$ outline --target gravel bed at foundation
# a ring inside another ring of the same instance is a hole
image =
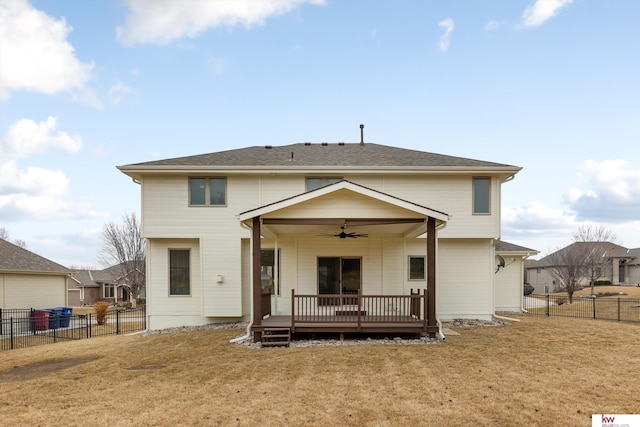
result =
[[[227,323],[214,323],[205,325],[193,326],[185,326],[169,328],[157,330],[150,330],[144,333],[144,335],[167,334],[198,331],[202,331],[222,329],[235,329],[246,330],[248,323],[246,322],[231,322]]]
[[[416,345],[435,344],[443,341],[439,339],[422,336],[414,338],[400,337],[360,337],[348,336],[343,339],[328,337],[301,339],[292,339],[290,347],[311,347],[334,346],[372,345]],[[230,323],[215,323],[206,325],[177,327],[158,330],[153,330],[147,331],[144,335],[166,334],[223,329],[235,329],[239,330],[237,338],[245,335],[246,328],[248,324],[247,322],[232,322]],[[497,319],[490,321],[486,321],[474,319],[455,319],[450,321],[442,322],[442,328],[459,328],[482,327],[506,326],[512,323],[502,319]],[[249,337],[236,343],[238,345],[249,348],[262,348],[261,343],[253,343]]]

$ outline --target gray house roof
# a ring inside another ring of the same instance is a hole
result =
[[[538,254],[539,251],[521,246],[500,240],[498,240],[495,245],[495,251],[502,253],[508,252],[521,253],[529,253],[532,255]]]
[[[555,252],[544,257],[539,260],[533,260],[527,264],[527,268],[550,267],[554,265],[553,259],[555,254],[560,254],[564,251],[566,251],[575,246],[583,246],[588,245],[588,247],[594,246],[598,252],[603,253],[608,258],[625,258],[631,260],[633,263],[633,259],[640,255],[640,249],[630,249],[611,242],[575,242],[563,248],[562,248]]]
[[[442,169],[479,169],[502,170],[514,173],[522,169],[515,166],[395,147],[370,143],[363,144],[355,143],[315,143],[298,143],[284,146],[255,146],[244,148],[198,155],[160,160],[134,164],[119,167],[123,172],[148,169],[159,169],[212,167],[263,167],[284,168],[301,167],[310,168],[319,167],[366,168],[370,167],[387,168],[399,168]]]
[[[121,277],[119,265],[115,265],[101,270],[78,270],[73,272],[72,276],[79,283],[76,287],[98,287],[104,284],[116,284]]]
[[[0,238],[0,271],[5,272],[17,272],[40,273],[44,273],[65,275],[72,273],[69,269],[21,247],[6,241]]]

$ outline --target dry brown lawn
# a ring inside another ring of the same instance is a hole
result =
[[[324,347],[251,349],[228,343],[238,330],[220,330],[145,336],[115,336],[8,351],[0,353],[0,419],[3,425],[107,425],[111,426],[222,425],[396,426],[400,425],[495,426],[535,425],[589,426],[592,413],[639,413],[640,343],[637,324],[563,318],[521,317],[522,322],[500,327],[459,328],[460,336],[449,336],[446,342],[433,345],[375,345]]]

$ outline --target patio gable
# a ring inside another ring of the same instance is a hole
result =
[[[335,231],[336,227],[356,227],[365,232],[399,235],[406,237],[416,237],[426,232],[426,223],[428,218],[434,218],[438,228],[444,227],[449,218],[447,214],[344,180],[333,184],[239,214],[239,220],[252,228],[252,218],[260,217],[262,224],[262,235],[267,238],[285,234],[320,233]]]

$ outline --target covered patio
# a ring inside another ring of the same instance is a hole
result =
[[[347,181],[339,182],[240,214],[239,219],[251,232],[252,329],[255,342],[262,341],[262,334],[274,329],[286,330],[290,333],[304,332],[373,333],[425,333],[434,338],[438,332],[436,316],[436,271],[437,229],[445,226],[448,219],[447,214]],[[411,239],[426,236],[424,240],[426,288],[422,291],[412,289],[405,294],[386,292],[387,286],[381,285],[382,292],[371,292],[365,284],[354,287],[345,286],[347,281],[340,282],[334,287],[326,287],[322,268],[332,267],[321,265],[324,259],[317,255],[317,279],[305,277],[306,282],[314,280],[316,293],[298,292],[299,283],[287,283],[282,287],[290,293],[290,308],[272,315],[271,295],[262,293],[261,255],[263,239],[276,239],[288,236],[303,239],[333,238],[336,253],[340,253],[340,245],[351,239],[376,236],[377,240],[371,244],[383,250],[384,238]]]

